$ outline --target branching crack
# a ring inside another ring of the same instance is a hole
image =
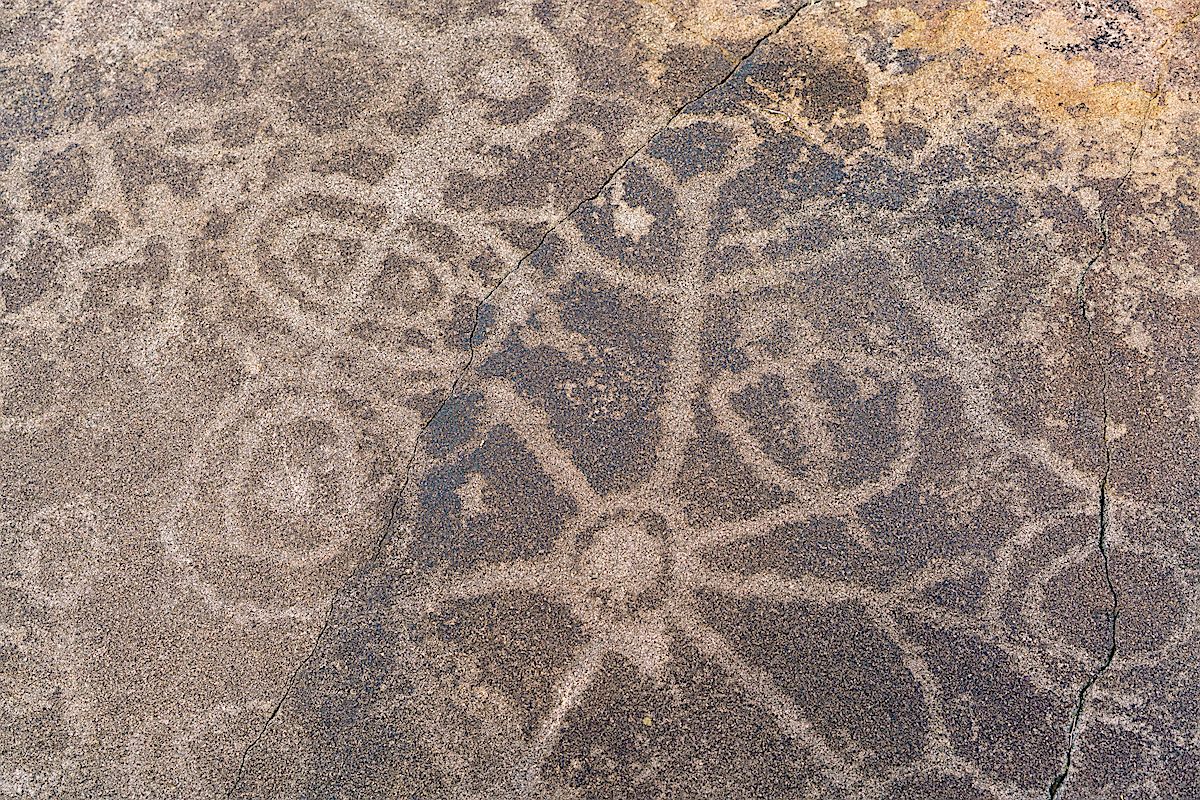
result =
[[[1079,728],[1089,694],[1096,684],[1113,663],[1117,649],[1117,628],[1119,616],[1119,595],[1112,579],[1107,541],[1109,518],[1109,482],[1113,451],[1108,438],[1109,424],[1109,367],[1107,358],[1101,366],[1101,434],[1103,446],[1103,463],[1098,490],[1098,548],[1102,561],[1104,578],[1110,600],[1108,615],[1108,646],[1104,657],[1095,671],[1090,674],[1078,692],[1068,728],[1068,741],[1062,768],[1050,782],[1048,800],[1055,800],[1070,774],[1079,737]],[[1087,282],[1093,268],[1108,251],[1110,243],[1109,221],[1106,211],[1101,210],[1099,220],[1101,242],[1096,252],[1083,267],[1078,281],[1077,292],[1080,315],[1087,327],[1089,337],[1094,339],[1096,334],[1095,322],[1089,314],[1087,292]],[[1132,174],[1136,157],[1144,139],[1154,104],[1162,94],[1165,78],[1165,62],[1163,73],[1159,76],[1155,90],[1148,100],[1134,145],[1130,152],[1125,171],[1116,183],[1115,194],[1119,195],[1120,191]]]
[[[467,342],[467,357],[438,406],[418,431],[404,469],[404,478],[396,494],[383,527],[370,556],[361,563],[334,594],[322,625],[309,651],[290,674],[282,694],[255,737],[241,754],[238,767],[226,796],[230,799],[241,785],[249,755],[259,745],[292,692],[303,669],[316,654],[332,623],[338,600],[350,585],[355,575],[378,560],[392,530],[403,499],[406,495],[421,443],[429,429],[456,395],[460,385],[474,364],[483,313],[493,297],[545,244],[556,230],[585,206],[599,198],[626,166],[643,153],[659,134],[666,130],[693,105],[727,84],[766,41],[789,25],[804,9],[817,5],[822,0],[810,0],[802,3],[780,22],[755,41],[742,57],[735,62],[720,80],[673,110],[667,119],[635,150],[612,169],[594,193],[573,205],[568,211],[550,224],[533,247],[502,275],[500,279],[483,297],[475,308],[473,324]]]

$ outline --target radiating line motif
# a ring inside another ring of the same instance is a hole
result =
[[[414,480],[403,523],[375,572],[408,576],[387,595],[365,595],[399,631],[407,670],[448,670],[480,697],[509,696],[505,702],[424,696],[408,713],[446,702],[461,704],[460,742],[484,735],[498,748],[482,785],[464,778],[455,791],[491,791],[503,796],[629,795],[678,780],[709,786],[715,765],[682,774],[652,712],[609,705],[620,697],[676,696],[703,669],[784,738],[780,758],[809,765],[781,796],[875,796],[914,776],[969,776],[979,791],[1020,793],[1048,774],[1069,685],[1096,646],[1086,625],[1049,645],[1055,655],[1007,630],[1009,614],[1047,625],[1049,582],[1075,569],[1092,570],[1086,474],[996,416],[990,354],[982,354],[966,321],[949,328],[958,301],[987,302],[987,290],[933,299],[909,231],[891,237],[871,215],[825,218],[839,231],[836,245],[797,247],[797,227],[828,211],[824,198],[789,207],[765,227],[724,225],[737,208],[739,180],[772,143],[770,130],[727,115],[703,121],[684,117],[671,132],[697,124],[727,126],[732,145],[701,174],[680,177],[671,162],[697,163],[690,151],[640,159],[558,231],[528,271],[503,289],[473,373],[426,433],[426,465]],[[1005,477],[1022,458],[1032,459],[1070,503],[1051,517],[1035,510],[1029,488]],[[528,615],[535,630],[568,632],[533,646],[505,628]],[[980,749],[989,737],[1018,737],[1015,753],[990,761]],[[968,685],[987,680],[1007,710],[976,705]],[[531,673],[518,681],[504,672],[525,660]],[[715,263],[712,255],[734,248],[739,257]],[[994,717],[999,713],[1023,715],[1018,725]]]

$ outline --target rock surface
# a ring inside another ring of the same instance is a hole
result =
[[[271,0],[261,3],[18,1],[0,11],[0,720],[0,796],[27,798],[1088,798],[1187,798],[1200,793],[1200,97],[1200,10],[1188,2],[806,2],[802,0]]]

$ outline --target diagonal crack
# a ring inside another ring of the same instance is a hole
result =
[[[283,692],[255,737],[243,751],[226,797],[230,799],[241,785],[249,755],[261,742],[285,703],[295,689],[297,680],[304,668],[313,658],[331,626],[338,600],[346,591],[355,576],[379,558],[393,528],[402,500],[406,496],[421,443],[430,427],[439,417],[453,398],[474,364],[483,312],[495,294],[541,249],[556,230],[586,205],[598,199],[628,164],[641,155],[657,136],[667,129],[693,105],[726,85],[765,42],[785,28],[805,9],[819,4],[822,0],[808,0],[799,5],[780,22],[756,40],[740,59],[733,63],[720,80],[674,109],[662,124],[610,172],[594,193],[573,205],[568,211],[550,224],[533,247],[502,275],[500,279],[483,297],[475,308],[473,324],[468,339],[468,354],[463,366],[458,370],[447,392],[435,410],[418,431],[404,469],[404,479],[391,506],[385,523],[370,556],[356,567],[334,594],[322,626],[318,632],[309,651],[299,662],[288,678]]]

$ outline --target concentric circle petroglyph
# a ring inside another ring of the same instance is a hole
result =
[[[574,69],[565,52],[533,17],[511,15],[487,20],[470,21],[455,30],[439,77],[454,87],[454,99],[446,112],[454,121],[454,128],[469,132],[476,131],[487,144],[521,147],[550,130],[565,117],[577,90]]]
[[[369,518],[370,478],[361,460],[361,432],[332,397],[297,390],[296,386],[251,383],[226,401],[215,422],[197,433],[174,508],[160,535],[166,554],[210,604],[231,613],[253,617],[311,617],[319,612],[312,596],[289,589],[281,591],[281,582],[308,584],[351,555],[347,547]]]
[[[111,547],[106,541],[100,526],[101,512],[94,497],[84,495],[62,504],[44,507],[28,518],[20,520],[8,518],[1,520],[6,563],[10,565],[12,576],[6,583],[9,589],[17,589],[43,607],[66,611],[78,608],[103,574]]]

